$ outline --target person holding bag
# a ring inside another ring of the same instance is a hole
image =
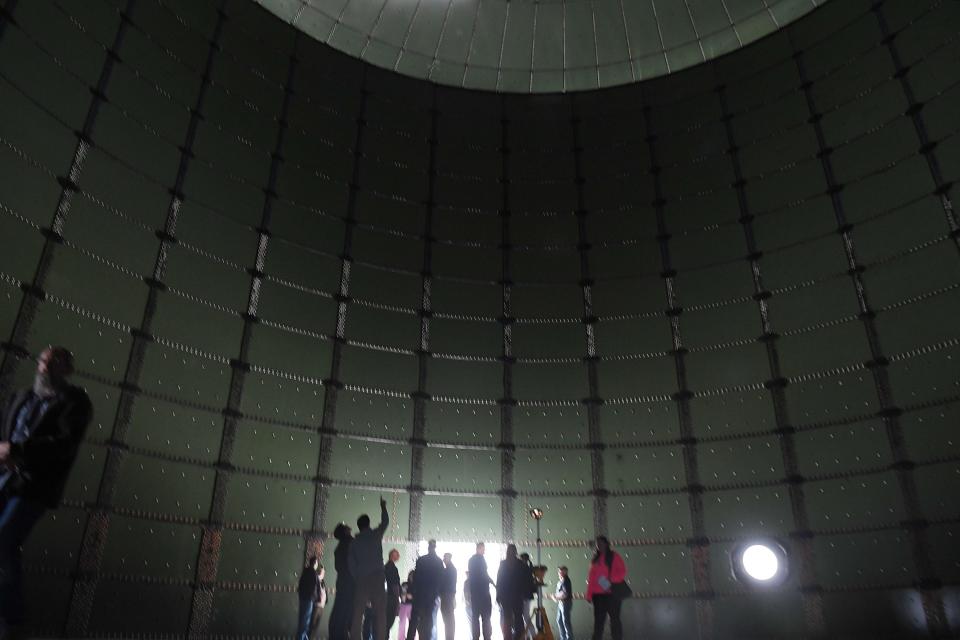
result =
[[[596,550],[589,569],[585,599],[594,605],[594,627],[593,640],[602,640],[607,617],[609,616],[613,640],[623,640],[623,633],[620,612],[623,599],[631,595],[630,589],[626,582],[626,568],[622,557],[610,547],[609,540],[604,536],[599,536],[596,540]]]
[[[325,568],[321,563],[317,569],[317,584],[313,609],[310,632],[309,636],[310,640],[320,640],[321,626],[322,616],[327,603],[328,595],[325,580]]]
[[[412,618],[413,598],[413,589],[414,571],[411,570],[408,574],[408,581],[401,583],[401,591],[399,608],[398,612],[399,620],[399,624],[397,640],[407,640],[408,636],[408,624],[411,624],[412,628],[416,629],[416,620]]]

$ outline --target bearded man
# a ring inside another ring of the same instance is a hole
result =
[[[67,348],[50,346],[39,355],[33,387],[16,392],[7,400],[0,415],[0,639],[12,635],[23,621],[24,609],[22,586],[21,548],[34,526],[48,509],[56,508],[60,503],[68,477],[87,427],[92,417],[92,406],[86,393],[81,388],[70,385],[67,378],[73,373],[73,356]]]

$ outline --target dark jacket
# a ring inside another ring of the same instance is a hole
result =
[[[401,590],[401,585],[398,568],[391,560],[384,564],[384,570],[388,596],[399,598]]]
[[[479,554],[476,554],[470,558],[468,565],[468,574],[467,584],[469,584],[472,595],[481,594],[489,594],[489,585],[493,584],[493,580],[489,575],[485,557]]]
[[[497,601],[506,607],[515,605],[520,603],[529,596],[533,579],[527,565],[518,558],[508,558],[501,561],[498,572],[496,588],[497,596]]]
[[[352,537],[340,539],[340,541],[334,552],[335,564],[335,568],[337,572],[336,587],[338,593],[348,593],[352,594],[354,587],[354,578],[350,571],[348,560],[350,547],[353,541]]]
[[[439,595],[443,570],[443,561],[434,553],[429,553],[417,559],[415,567],[415,578],[413,586],[414,596],[414,603],[419,606],[430,607]]]
[[[40,416],[34,418],[30,427],[30,434],[25,442],[11,444],[11,459],[19,470],[4,489],[14,494],[38,502],[49,508],[56,508],[61,501],[70,470],[74,462],[93,412],[91,403],[86,393],[79,387],[69,386],[52,398],[45,412]],[[32,395],[32,390],[26,389],[14,394],[4,406],[0,422],[0,441],[6,442],[10,440],[16,426],[16,417],[23,404]]]
[[[301,599],[315,601],[319,599],[318,592],[320,584],[317,573],[312,567],[308,566],[303,569],[298,584],[298,594]]]
[[[357,535],[353,538],[348,555],[348,564],[351,575],[355,581],[372,575],[383,575],[384,568],[383,561],[382,539],[389,524],[389,518],[386,506],[381,505],[381,521],[377,527],[358,531]]]
[[[449,566],[445,566],[442,573],[440,588],[441,595],[455,595],[457,590],[457,570],[452,564]]]

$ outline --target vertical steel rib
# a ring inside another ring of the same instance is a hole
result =
[[[512,268],[510,174],[510,163],[511,151],[509,132],[510,123],[507,110],[507,98],[501,95],[501,139],[500,143],[501,163],[501,204],[499,214],[501,225],[501,287],[502,299],[500,321],[502,328],[502,396],[499,400],[501,431],[500,443],[501,455],[501,533],[503,541],[512,541],[515,535],[514,512],[517,495],[514,485],[515,446],[514,439],[514,416],[517,403],[513,387],[513,369],[516,362],[512,347],[514,318],[512,312]]]
[[[418,375],[417,390],[412,394],[414,403],[413,432],[410,442],[412,451],[411,460],[410,509],[408,528],[408,541],[413,545],[422,538],[422,509],[424,494],[423,482],[426,447],[426,411],[430,396],[428,392],[428,369],[431,356],[430,327],[432,316],[432,292],[433,221],[435,210],[435,187],[437,172],[438,123],[440,115],[437,104],[437,85],[432,85],[431,121],[429,139],[428,180],[424,214],[423,241],[424,246],[421,276],[421,298],[418,313],[420,324],[419,344],[417,350]]]
[[[329,498],[328,476],[331,463],[332,450],[336,432],[336,414],[339,394],[344,384],[339,379],[345,342],[348,309],[352,301],[350,290],[353,259],[352,255],[361,164],[367,124],[367,109],[369,98],[367,64],[360,62],[360,98],[357,115],[355,119],[356,128],[351,155],[352,168],[345,213],[343,220],[344,230],[338,291],[334,297],[337,306],[329,377],[324,380],[324,409],[321,421],[321,432],[312,522],[311,540],[309,545],[318,556],[327,535],[323,530]]]
[[[704,519],[703,496],[704,488],[701,483],[696,439],[691,409],[692,393],[688,385],[686,357],[688,352],[682,341],[680,318],[683,312],[676,283],[677,270],[673,269],[670,248],[671,235],[668,227],[665,210],[667,202],[664,196],[657,150],[658,136],[653,125],[653,108],[644,101],[643,112],[650,163],[650,171],[654,184],[655,198],[652,204],[656,218],[661,265],[661,277],[664,281],[667,306],[666,312],[670,325],[672,344],[671,354],[673,358],[678,391],[671,395],[677,407],[680,437],[691,521],[692,535],[688,541],[691,557],[695,590],[695,605],[699,640],[712,640],[714,631],[713,601],[715,597],[712,582],[710,562],[710,541],[706,534]]]
[[[778,344],[781,336],[774,331],[769,311],[771,293],[764,285],[761,266],[763,254],[757,245],[754,228],[754,216],[750,210],[746,187],[747,183],[742,171],[740,152],[734,133],[733,118],[728,105],[725,85],[721,84],[716,88],[727,139],[727,154],[730,158],[734,176],[732,187],[736,190],[740,216],[738,220],[743,232],[754,290],[753,299],[756,303],[762,332],[758,339],[765,347],[770,374],[770,378],[764,384],[771,400],[795,529],[791,534],[799,568],[800,588],[806,634],[815,638],[823,637],[825,630],[822,589],[818,583],[814,553],[813,536],[809,527],[809,518],[804,489],[804,479],[799,472],[794,436],[796,429],[792,426],[785,390],[789,382],[782,372]]]
[[[576,215],[578,231],[578,250],[580,266],[580,283],[583,305],[583,316],[582,321],[584,328],[586,353],[584,361],[588,378],[588,397],[581,401],[586,406],[591,462],[592,491],[594,506],[594,535],[608,535],[607,499],[608,495],[605,485],[603,436],[600,421],[600,407],[602,403],[599,387],[598,358],[596,344],[597,317],[593,306],[593,282],[590,266],[590,243],[587,223],[590,213],[586,206],[581,120],[577,112],[575,93],[569,97],[570,103],[574,167],[574,180],[577,192]]]
[[[919,579],[917,587],[922,599],[928,630],[935,637],[946,632],[947,624],[941,584],[930,556],[926,534],[929,524],[922,512],[914,471],[915,464],[909,457],[900,420],[902,409],[896,405],[888,371],[890,362],[883,352],[876,322],[876,313],[870,304],[864,275],[866,268],[858,261],[853,233],[855,226],[848,222],[842,194],[843,186],[836,180],[832,160],[833,148],[828,144],[822,125],[823,114],[818,109],[807,72],[803,52],[794,46],[794,59],[809,112],[808,122],[812,128],[818,145],[818,155],[835,219],[848,267],[848,272],[857,300],[859,311],[858,316],[870,350],[871,358],[865,365],[871,374],[880,406],[878,416],[883,422],[893,461],[891,468],[896,477],[908,518],[901,524],[910,539],[914,563]]]
[[[21,359],[28,358],[27,340],[41,303],[47,297],[44,288],[51,273],[63,239],[63,231],[75,196],[81,189],[80,182],[89,151],[95,146],[92,137],[97,124],[101,106],[108,101],[106,94],[115,66],[120,59],[118,51],[122,45],[129,26],[128,15],[135,5],[135,0],[128,0],[124,9],[120,11],[120,20],[112,43],[106,52],[96,85],[90,87],[91,99],[81,126],[75,133],[77,140],[66,175],[57,178],[61,189],[54,213],[48,226],[40,229],[44,241],[32,281],[21,285],[23,294],[0,364],[0,389],[10,388],[15,373]],[[0,13],[0,38],[10,24],[15,24],[14,12],[18,4],[17,0],[8,0]]]
[[[277,131],[266,184],[263,189],[264,199],[260,223],[256,230],[257,242],[253,265],[248,271],[250,282],[247,294],[247,307],[243,316],[243,328],[237,357],[230,360],[231,376],[227,402],[223,412],[224,418],[217,464],[215,469],[214,488],[208,520],[202,531],[200,548],[198,552],[188,628],[188,638],[206,638],[214,613],[214,601],[222,551],[224,529],[223,522],[227,496],[233,471],[233,450],[241,417],[241,404],[244,388],[250,368],[248,357],[254,326],[259,322],[258,310],[271,234],[270,230],[277,193],[278,176],[283,162],[283,151],[288,129],[288,111],[294,92],[293,85],[298,64],[297,51],[299,32],[294,30],[293,46],[289,57],[283,97],[277,119]]]

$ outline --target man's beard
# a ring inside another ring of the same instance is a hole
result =
[[[37,395],[43,398],[48,398],[57,394],[61,386],[58,382],[53,379],[48,373],[38,373],[35,376],[33,387],[33,392]]]

